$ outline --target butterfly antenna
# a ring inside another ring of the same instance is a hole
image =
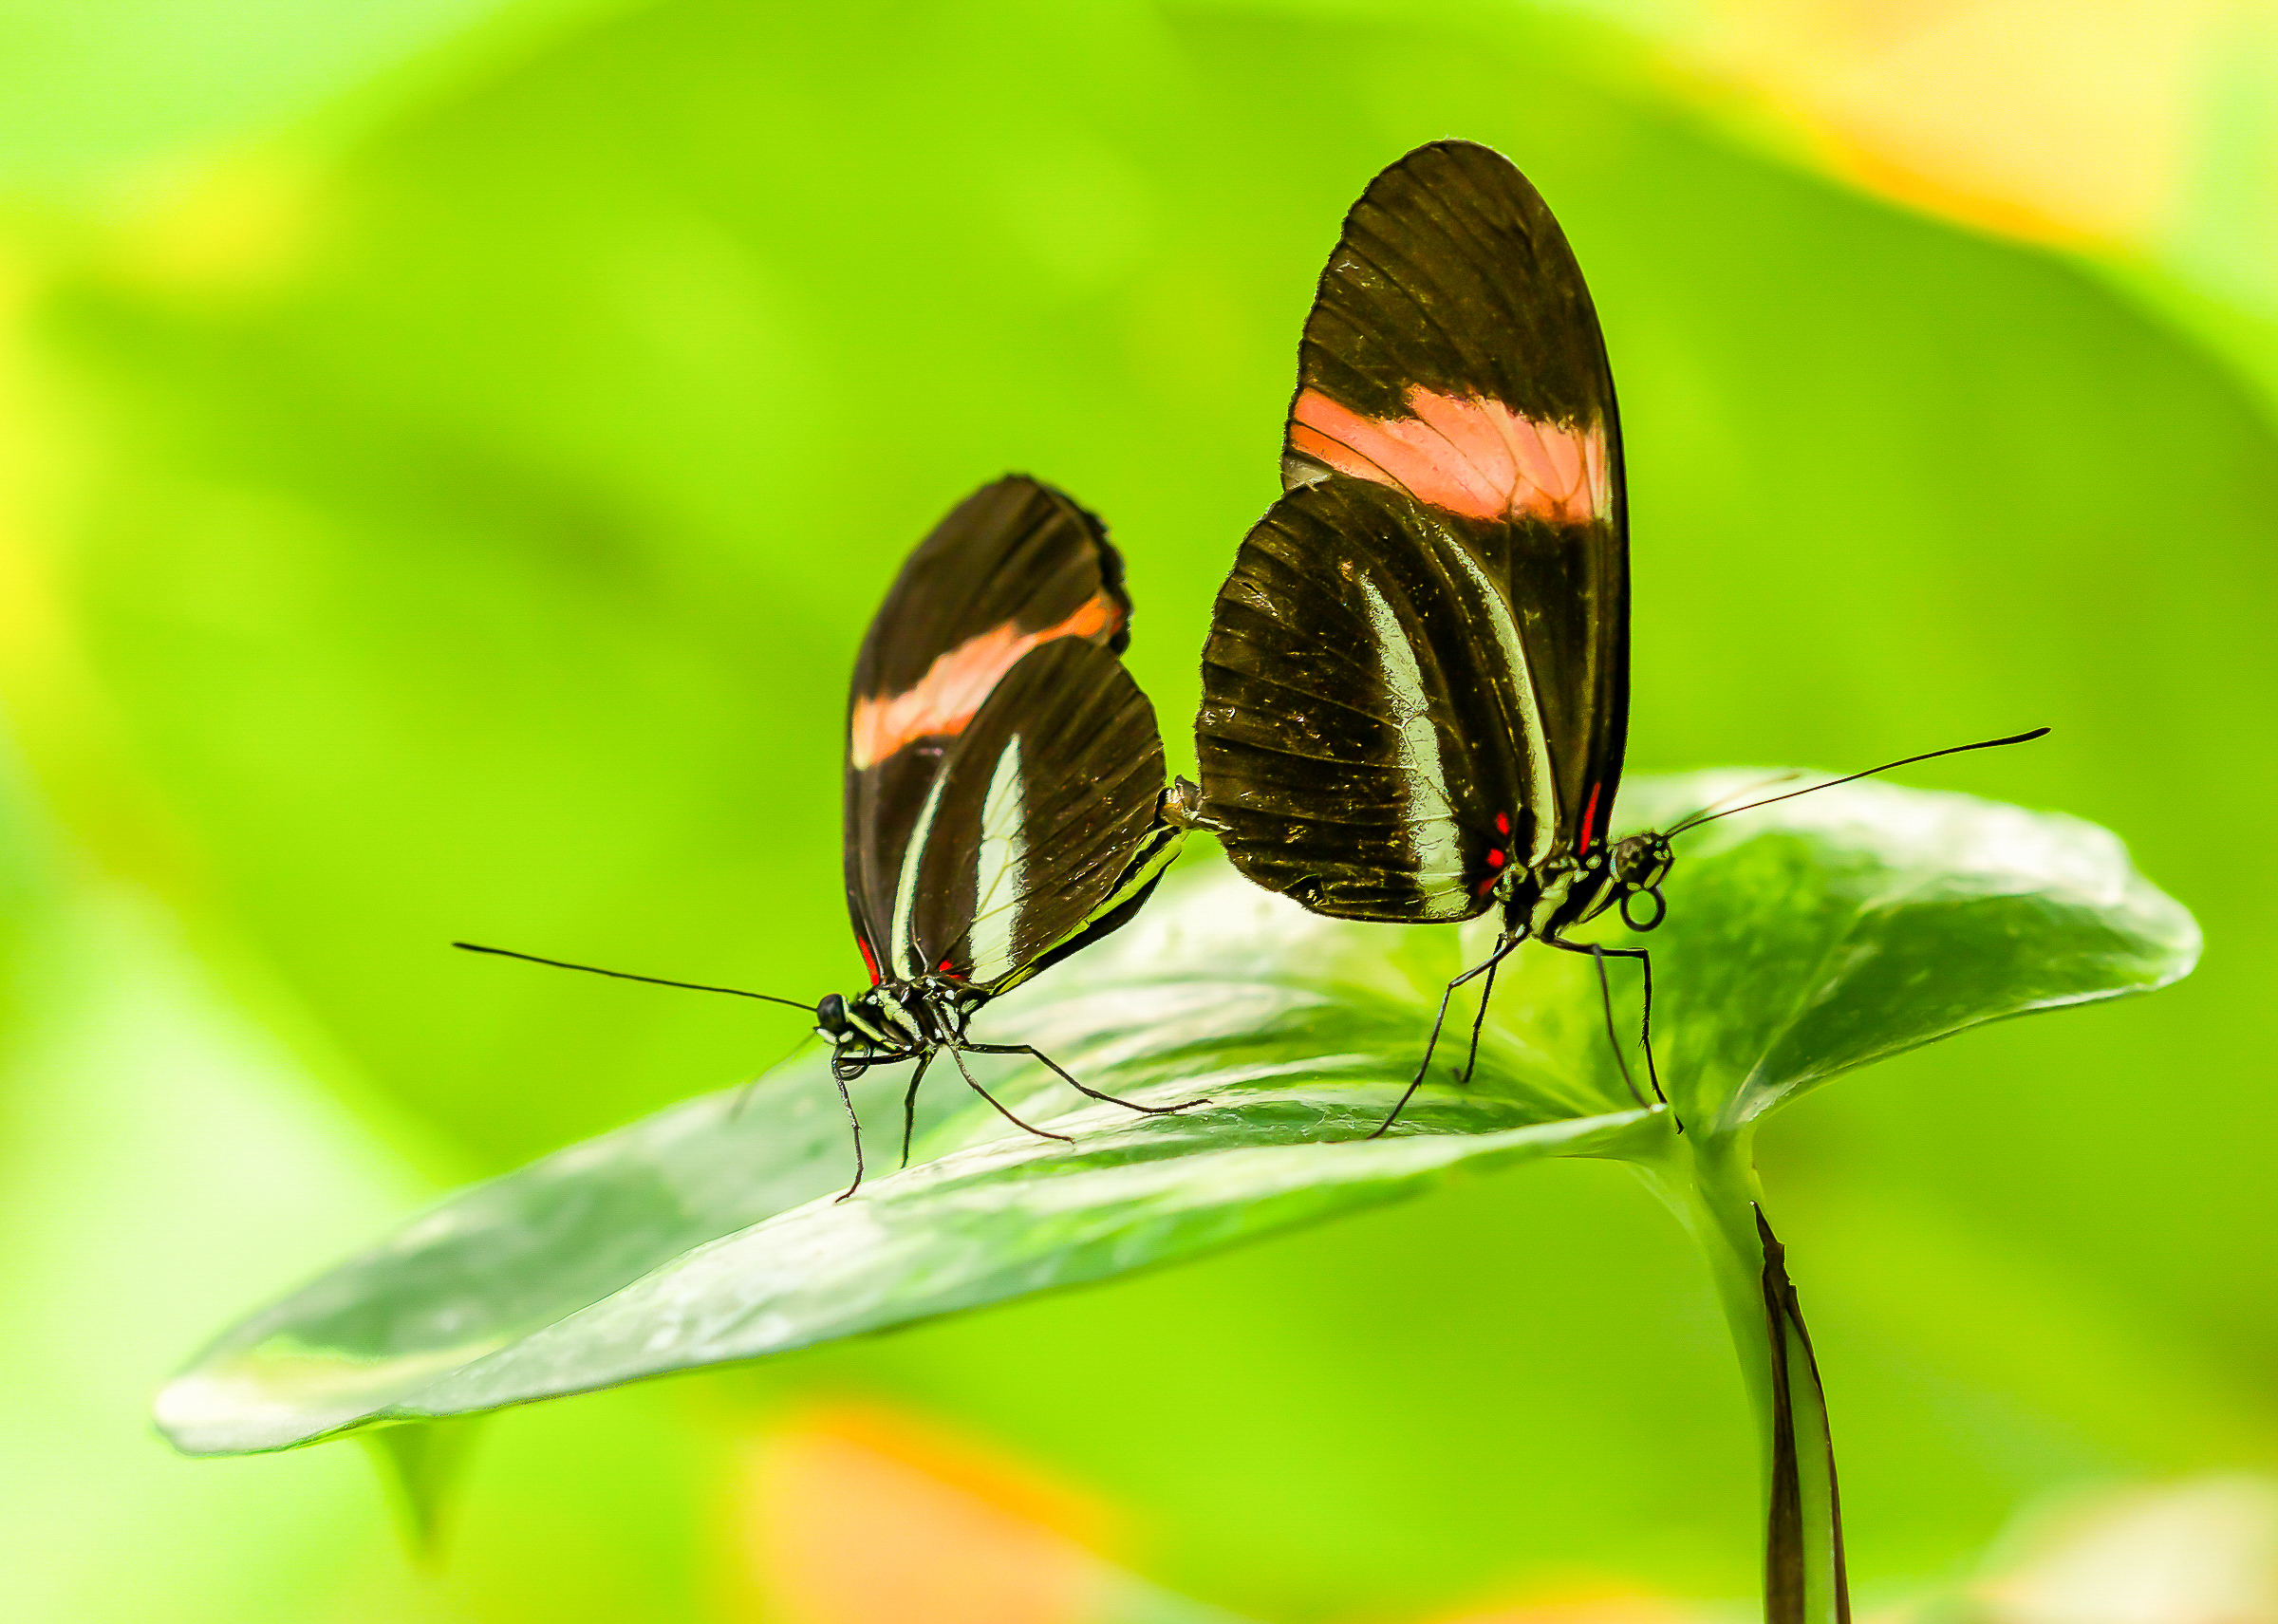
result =
[[[727,1114],[730,1122],[738,1119],[759,1084],[779,1068],[800,1054],[814,1039],[812,1033],[802,1036],[775,1064],[754,1075],[739,1088]]]
[[[2025,733],[1950,747],[1903,758],[1786,793],[1698,816],[1670,831],[1671,838],[1708,822],[1880,774],[1901,767],[1948,756],[2023,743],[2040,738],[2052,731],[2047,726]]]
[[[794,1008],[812,1014],[815,1007],[797,1000],[736,988],[663,979],[561,961],[522,952],[460,941],[450,943],[453,947],[469,952],[503,957],[543,965],[656,985],[736,996]]]
[[[1692,827],[1733,801],[1777,784],[1792,780],[1802,775],[1802,770],[1796,769],[1761,779],[1721,796],[1679,821],[1677,831]]]

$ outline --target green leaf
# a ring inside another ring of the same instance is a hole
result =
[[[456,1418],[451,1420],[378,1428],[363,1434],[396,1507],[406,1542],[416,1559],[428,1564],[439,1563],[449,1513],[463,1476],[470,1447],[480,1424],[478,1418]]]
[[[610,6],[610,0],[378,0],[345,10],[298,0],[121,0],[93,7],[0,6],[10,47],[0,60],[0,121],[12,135],[0,156],[0,193],[86,198],[124,173],[246,142],[297,125],[305,142],[311,118],[345,119],[350,129],[424,90],[462,63],[467,47],[498,51],[521,35],[548,33]],[[413,72],[405,65],[439,56]]]
[[[977,1036],[1034,1040],[1092,1085],[1158,1107],[1205,1094],[1209,1103],[1162,1117],[1081,1101],[1027,1061],[976,1060],[977,1073],[1010,1110],[1075,1142],[1019,1133],[938,1065],[915,1167],[881,1175],[905,1073],[873,1073],[858,1090],[874,1173],[852,1201],[833,1200],[850,1168],[845,1122],[816,1047],[777,1067],[750,1092],[701,1096],[458,1195],[364,1255],[233,1330],[159,1396],[158,1424],[187,1453],[281,1448],[375,1422],[457,1415],[797,1347],[1130,1270],[1417,1191],[1446,1175],[1551,1156],[1663,1158],[1672,1140],[1671,1113],[1632,1104],[1604,1036],[1604,1014],[1589,960],[1529,949],[1497,992],[1473,1087],[1428,1086],[1388,1137],[1370,1139],[1412,1073],[1439,985],[1480,943],[1454,933],[1320,921],[1212,866],[1181,877],[1133,925],[989,1014]],[[2117,840],[2088,825],[1956,796],[1858,784],[1719,824],[1688,838],[1656,948],[1664,1073],[1694,1130],[1737,1126],[1833,1073],[2007,1014],[2152,987],[2187,972],[2198,947],[2190,916],[2133,873]],[[1658,816],[1716,797],[1745,775],[1639,784],[1634,804]]]
[[[1656,1014],[1656,1051],[1688,1127],[1734,1129],[1832,1076],[1992,1019],[2164,986],[2192,970],[2201,939],[2191,914],[2135,872],[2117,836],[2076,818],[1869,781],[1722,820],[1679,839],[1679,862],[1666,888],[1672,918],[1651,941],[1664,1005]],[[1624,816],[1666,828],[1766,775],[1731,772],[1645,781],[1624,794]]]

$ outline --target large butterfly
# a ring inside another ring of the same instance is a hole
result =
[[[1649,1033],[1652,974],[1645,949],[1581,946],[1563,933],[1616,905],[1641,930],[1658,923],[1671,847],[1658,833],[1609,841],[1624,748],[1629,694],[1629,577],[1622,454],[1615,388],[1594,307],[1570,247],[1541,197],[1511,163],[1487,148],[1451,140],[1418,148],[1378,175],[1348,215],[1305,327],[1282,459],[1285,494],[1247,536],[1213,610],[1198,723],[1203,818],[1221,831],[1233,864],[1250,879],[1331,917],[1408,923],[1457,922],[1499,908],[1503,930],[1491,955],[1451,981],[1447,991],[1493,968],[1528,938],[1571,950],[1644,963]]]
[[[1615,908],[1638,932],[1659,924],[1675,834],[1761,805],[1703,810],[1671,830],[1610,838],[1625,743],[1629,693],[1629,574],[1622,449],[1614,384],[1596,316],[1573,251],[1542,199],[1510,161],[1476,143],[1447,140],[1418,148],[1378,175],[1348,215],[1307,320],[1281,457],[1285,494],[1249,533],[1218,597],[1204,659],[1200,808],[1181,811],[1221,832],[1233,864],[1250,879],[1333,918],[1406,923],[1461,922],[1498,908],[1502,928],[1492,952],[1447,984],[1416,1077],[1378,1131],[1388,1129],[1425,1077],[1455,988],[1485,975],[1464,1076],[1468,1078],[1496,967],[1527,939],[1596,959],[1610,1037],[1625,1075],[1603,960],[1634,959],[1643,971],[1642,1049],[1653,1090],[1652,958],[1645,948],[1578,943],[1565,933]],[[2039,738],[2045,729],[1920,754],[1795,792],[1802,794],[1931,758]]]
[[[1121,560],[1098,520],[1060,492],[1020,476],[984,487],[955,509],[909,557],[872,623],[857,660],[850,697],[845,777],[845,880],[853,930],[873,984],[852,999],[831,994],[815,1009],[840,1089],[874,1066],[916,1062],[906,1101],[906,1137],[918,1086],[935,1057],[946,1051],[979,1093],[962,1055],[1026,1054],[1092,1098],[1106,1099],[1031,1046],[971,1042],[966,1026],[980,1007],[1130,920],[1152,890],[1185,837],[1179,803],[1165,788],[1166,757],[1151,706],[1122,663],[1131,612]],[[859,1121],[854,1125],[858,1188],[862,1167]]]

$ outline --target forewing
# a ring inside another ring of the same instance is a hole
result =
[[[854,927],[873,975],[919,973],[892,943],[893,908],[906,856],[950,753],[1007,678],[1032,653],[1065,641],[1117,652],[1128,644],[1130,604],[1124,588],[1122,562],[1098,521],[1066,495],[1031,478],[1013,476],[982,489],[953,510],[908,559],[873,621],[857,660],[850,703],[844,805],[846,886]]]
[[[1340,476],[1400,488],[1479,538],[1523,637],[1558,805],[1541,809],[1554,842],[1583,851],[1602,839],[1612,810],[1626,733],[1629,607],[1625,493],[1616,401],[1601,332],[1578,263],[1545,203],[1509,160],[1474,143],[1443,140],[1416,150],[1378,175],[1351,212],[1322,277],[1300,346],[1299,379],[1285,434],[1283,474],[1292,488]]]
[[[1334,917],[1414,923],[1471,917],[1484,909],[1501,869],[1527,850],[1527,762],[1514,751],[1520,698],[1499,669],[1498,592],[1465,525],[1381,484],[1336,478],[1286,495],[1250,532],[1218,598],[1204,659],[1204,702],[1197,725],[1206,814],[1222,826],[1229,857],[1248,878]]]
[[[912,938],[908,960],[995,991],[1011,984],[1119,900],[1123,883],[1144,857],[1169,855],[1164,842],[1175,838],[1157,817],[1167,766],[1152,707],[1114,654],[1082,640],[1058,640],[1023,658],[943,756],[931,822],[905,866],[892,916],[895,930]]]

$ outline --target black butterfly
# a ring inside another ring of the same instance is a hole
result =
[[[972,1042],[965,1033],[980,1007],[1132,919],[1177,853],[1185,833],[1184,802],[1165,788],[1166,759],[1152,707],[1122,663],[1131,612],[1121,560],[1098,520],[1060,492],[1022,476],[980,489],[949,514],[908,559],[873,621],[857,660],[850,705],[845,779],[845,880],[854,933],[873,984],[851,999],[832,993],[812,1008],[853,1130],[856,1167],[850,1197],[863,1181],[861,1128],[846,1086],[874,1067],[916,1063],[905,1101],[904,1160],[907,1159],[917,1089],[935,1057],[946,1051],[972,1088],[1016,1125],[1045,1137],[1066,1138],[1020,1121],[979,1085],[962,1055],[1029,1055],[1086,1095],[1156,1115],[1192,1106],[1142,1107],[1089,1088],[1031,1045]],[[678,981],[663,982],[802,1007],[796,1000]],[[663,979],[596,972],[653,983]]]
[[[1671,831],[1610,839],[1629,711],[1630,585],[1622,446],[1614,382],[1594,307],[1575,256],[1545,203],[1510,161],[1480,145],[1447,140],[1418,148],[1378,175],[1348,215],[1304,328],[1282,458],[1284,495],[1249,533],[1217,599],[1203,665],[1200,821],[1218,830],[1240,872],[1325,916],[1402,923],[1457,922],[1500,908],[1503,929],[1490,955],[1448,982],[1414,1080],[1380,1133],[1422,1083],[1455,988],[1484,974],[1481,1021],[1498,965],[1527,939],[1596,959],[1613,1033],[1605,958],[1635,959],[1644,970],[1644,1049],[1649,1079],[1660,1093],[1651,1045],[1652,973],[1647,949],[1578,943],[1565,933],[1615,908],[1639,932],[1659,924],[1672,855]]]
[[[1131,612],[1121,560],[1097,519],[1056,490],[1018,476],[982,489],[953,512],[908,560],[874,620],[857,661],[850,701],[845,791],[845,876],[854,934],[874,984],[853,999],[829,995],[816,1009],[841,1087],[873,1066],[916,1061],[905,1111],[937,1054],[1021,1054],[1036,1058],[1084,1094],[1108,1101],[1031,1046],[971,1043],[964,1032],[975,1010],[1133,918],[1177,853],[1186,831],[1180,801],[1166,788],[1164,749],[1151,706],[1122,663]]]

